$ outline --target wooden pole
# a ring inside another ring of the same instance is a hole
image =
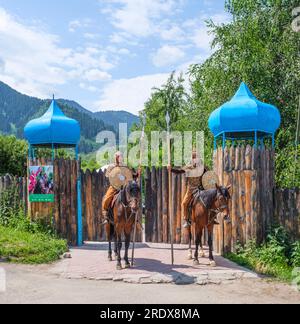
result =
[[[168,111],[166,116],[167,128],[167,135],[168,155],[168,178],[169,184],[168,182],[169,192],[169,214],[170,230],[169,228],[170,233],[171,253],[171,262],[173,266],[174,264],[174,252],[173,231],[173,218],[172,197],[172,179],[171,158],[171,150],[170,129],[170,117]]]
[[[135,246],[137,230],[137,223],[138,211],[135,215],[134,231],[133,238],[131,265],[132,266],[134,266],[134,262]],[[143,116],[143,121],[142,119],[143,124],[142,135],[141,133],[140,150],[140,161],[139,168],[141,168],[142,164],[142,159],[143,145],[145,133],[145,116]],[[140,185],[141,191],[142,189],[142,179],[141,174],[139,174]],[[142,195],[141,193],[141,197],[140,208],[142,212]]]

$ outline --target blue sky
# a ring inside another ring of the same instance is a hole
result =
[[[211,18],[219,24],[230,20],[224,9],[224,0],[48,0],[0,0],[0,80],[26,94],[43,98],[49,98],[53,92],[58,97],[75,100],[88,109],[95,111],[112,109],[117,110],[123,109],[135,113],[142,109],[144,103],[149,97],[152,87],[162,85],[173,70],[185,72],[190,63],[200,63],[211,54],[210,44],[211,38],[204,21]]]

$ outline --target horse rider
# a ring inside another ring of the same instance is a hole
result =
[[[112,202],[116,194],[118,194],[120,190],[117,189],[110,185],[102,201],[102,216],[103,220],[102,225],[108,224],[109,221],[108,212],[111,207]],[[105,174],[106,178],[109,178],[110,174],[110,173],[115,167],[119,167],[124,166],[123,161],[123,156],[122,152],[119,151],[115,153],[115,159],[114,163],[106,167]],[[131,169],[133,178],[134,180],[138,180],[140,177],[141,173],[141,169],[139,168],[137,173],[134,169]],[[138,221],[138,226],[141,227],[141,226]]]
[[[201,161],[197,156],[197,151],[194,149],[192,153],[192,158],[189,164],[179,170],[175,169],[172,169],[172,172],[177,173],[185,173],[187,180],[187,187],[185,195],[182,202],[183,218],[184,222],[183,227],[188,229],[191,225],[189,209],[193,199],[194,193],[196,190],[200,189],[201,191],[204,190],[202,183],[202,178],[204,174],[208,171],[203,165]],[[214,222],[217,226],[219,224],[214,218]]]

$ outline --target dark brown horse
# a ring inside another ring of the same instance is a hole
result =
[[[214,221],[217,214],[222,214],[223,219],[229,219],[229,208],[228,204],[229,202],[230,196],[229,192],[230,186],[226,188],[217,186],[216,184],[216,188],[211,190],[201,191],[199,190],[195,191],[194,196],[191,207],[192,211],[192,215],[191,219],[195,226],[195,238],[196,248],[194,256],[194,264],[199,266],[199,255],[198,250],[200,244],[200,257],[205,257],[205,255],[202,244],[202,240],[203,230],[207,227],[208,237],[209,254],[210,266],[216,266],[213,255],[213,239]],[[189,254],[188,258],[192,260],[192,248],[191,250],[192,232],[190,227],[189,240]]]
[[[106,232],[109,245],[108,257],[109,261],[112,261],[112,249],[111,244],[113,237],[115,241],[115,250],[114,250],[117,261],[117,269],[120,270],[122,269],[121,260],[122,238],[124,235],[125,239],[125,253],[124,258],[125,264],[125,268],[130,268],[130,263],[128,257],[128,251],[130,244],[131,234],[133,233],[135,222],[135,218],[140,206],[140,198],[141,200],[140,187],[136,181],[133,181],[128,184],[119,192],[114,200],[113,205],[109,213],[110,218],[110,222],[106,226]]]

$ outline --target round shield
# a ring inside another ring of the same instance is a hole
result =
[[[116,189],[118,190],[120,189],[134,179],[133,178],[132,171],[127,167],[119,166],[112,169],[109,174],[109,181],[111,185],[112,186]]]
[[[195,168],[190,170],[186,170],[186,177],[189,178],[199,178],[203,175],[204,171],[204,165],[201,164],[199,165]]]
[[[215,172],[211,171],[209,171],[205,173],[202,178],[202,185],[205,190],[215,189],[216,185],[219,182],[218,177]]]

